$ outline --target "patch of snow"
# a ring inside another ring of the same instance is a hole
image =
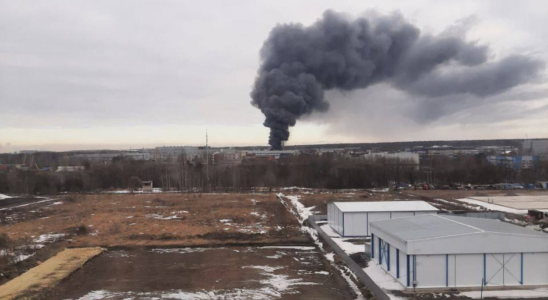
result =
[[[350,239],[346,238],[341,238],[337,233],[333,231],[330,225],[322,225],[320,228],[327,234],[329,235],[334,242],[338,244],[339,247],[349,255],[352,254],[361,252],[365,252],[365,244],[363,243],[358,244],[358,245],[348,241]]]
[[[233,221],[230,219],[222,219],[218,221],[222,223],[228,223]]]
[[[339,238],[341,237],[338,233],[334,231],[330,225],[325,224],[320,226],[320,228],[330,237],[335,237]]]
[[[16,206],[4,208],[0,209],[0,211],[9,210],[13,209],[14,208],[26,207],[27,206],[41,203],[55,201],[57,200],[53,199],[46,199],[48,200],[43,200],[35,202],[24,204]]]
[[[131,192],[132,191],[126,190],[114,190],[116,191],[111,191],[107,193],[118,194],[127,194]]]
[[[511,298],[513,299],[536,298],[544,298],[548,297],[548,288],[538,288],[540,289],[527,290],[523,289],[517,290],[510,290],[488,291],[483,291],[483,298],[490,298],[507,299]],[[457,295],[462,296],[469,297],[473,299],[481,299],[481,291],[471,291],[467,292],[462,292]]]
[[[360,290],[356,284],[350,277],[350,276],[341,271],[340,274],[347,282],[351,288],[355,293],[357,295],[356,300],[365,300],[365,298],[362,294]],[[342,268],[346,269],[347,272],[356,279],[354,275],[346,266],[342,266]]]
[[[64,203],[60,201],[56,202],[55,202],[50,205],[61,205]]]
[[[310,188],[300,187],[294,186],[292,187],[287,187],[280,189],[283,190],[313,190]]]
[[[283,267],[258,266],[257,266],[245,266],[241,268],[252,268],[262,270],[264,271],[260,274],[269,277],[266,279],[258,281],[263,285],[272,286],[278,293],[294,289],[293,286],[302,285],[319,285],[319,283],[309,282],[303,282],[301,278],[291,279],[287,278],[290,276],[283,274],[273,274],[273,272],[279,269],[283,269]]]
[[[158,253],[173,253],[182,254],[198,252],[203,252],[208,250],[212,250],[213,248],[156,248],[158,249],[152,249],[151,252]],[[215,249],[225,249],[223,248],[214,248]]]
[[[17,263],[25,260],[34,255],[36,253],[26,254],[22,253],[18,250],[14,251],[4,250],[0,250],[0,256],[6,256],[11,257],[9,264],[13,263]],[[32,247],[28,247],[28,249],[33,249]],[[25,248],[24,246],[23,249]]]
[[[20,262],[25,260],[29,258],[30,257],[31,257],[36,253],[31,253],[33,254],[20,254],[16,256],[15,257],[15,262]]]
[[[54,234],[43,234],[41,235],[37,238],[33,240],[33,243],[38,244],[49,243],[54,242],[62,237],[66,236],[65,235],[64,233],[56,233],[58,234],[52,233]]]
[[[0,200],[2,200],[11,198],[13,197],[4,194],[0,194]]]
[[[526,228],[538,231],[542,231],[542,227],[541,229],[540,225],[529,225],[524,227],[526,227]]]
[[[264,246],[259,248],[264,249],[287,249],[308,251],[316,249],[314,248],[316,247],[308,246]]]
[[[283,268],[284,267],[279,267],[261,266],[256,265],[252,266],[244,266],[241,268],[248,268],[259,269],[270,273]]]
[[[389,191],[389,189],[387,188],[379,189],[375,188],[377,189],[373,189],[369,190],[370,192],[375,193],[388,193]]]
[[[521,215],[527,214],[528,210],[520,210],[511,208],[504,206],[491,203],[487,203],[483,201],[467,198],[462,198],[460,199],[456,199],[459,201],[480,206],[486,209],[491,210],[504,212],[516,214],[523,214]],[[478,208],[474,207],[475,208],[469,207],[467,208],[471,208],[475,210],[479,210]]]
[[[317,274],[324,275],[329,275],[329,272],[327,271],[316,271],[313,273]]]
[[[368,276],[380,287],[386,290],[402,290],[404,289],[403,285],[398,282],[395,278],[390,275],[379,265],[375,261],[371,260],[366,268],[363,269]]]
[[[278,259],[286,255],[286,253],[278,251],[275,255],[267,256],[266,257],[266,258],[273,259]]]
[[[312,210],[316,207],[314,206],[310,207],[306,207],[299,201],[300,197],[300,196],[296,195],[292,195],[286,196],[284,194],[280,193],[276,195],[281,198],[285,197],[285,198],[290,200],[292,205],[296,210],[298,214],[298,218],[301,224],[311,215],[312,215]]]
[[[175,215],[165,217],[158,214],[148,214],[150,215],[146,215],[146,217],[152,218],[160,220],[168,220],[179,219],[179,217]]]
[[[78,300],[94,300],[109,299],[106,297],[110,297],[115,295],[104,290],[98,290],[100,291],[93,291],[87,294],[82,297],[78,298]]]

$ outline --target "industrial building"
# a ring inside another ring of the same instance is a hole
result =
[[[420,158],[418,153],[408,152],[398,152],[394,153],[382,152],[372,152],[374,153],[369,153],[363,154],[362,158],[369,160],[378,160],[382,158],[391,159],[395,159],[403,161],[408,161],[418,166],[420,161]]]
[[[371,222],[371,258],[406,288],[451,288],[478,287],[529,286],[548,285],[548,236],[547,234],[496,220],[440,215],[425,215],[419,216]]]
[[[256,150],[252,151],[246,151],[246,158],[257,158],[274,159],[278,159],[281,157],[285,157],[297,155],[299,154],[299,151],[293,150]]]
[[[533,169],[538,165],[539,157],[537,156],[487,156],[487,161],[490,163],[499,167],[516,170]]]
[[[328,223],[336,232],[345,237],[357,237],[370,235],[370,228],[369,223],[375,221],[397,218],[426,214],[438,213],[438,209],[423,201],[382,201],[378,202],[336,202],[328,203]]]

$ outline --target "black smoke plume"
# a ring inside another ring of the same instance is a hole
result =
[[[466,41],[463,34],[451,34],[450,30],[435,36],[421,35],[419,29],[408,22],[399,14],[369,18],[350,19],[345,15],[328,10],[323,17],[310,26],[299,24],[284,24],[276,26],[270,33],[261,50],[261,65],[251,94],[252,104],[260,109],[266,118],[264,125],[270,128],[269,143],[273,149],[281,149],[283,142],[289,139],[289,127],[294,126],[300,117],[315,112],[326,112],[330,107],[324,96],[324,91],[332,89],[349,90],[364,88],[379,82],[386,82],[403,91],[428,98],[459,94],[469,94],[480,97],[484,97],[501,93],[513,87],[536,78],[543,67],[543,62],[521,55],[516,55],[493,61],[488,59],[489,47]]]

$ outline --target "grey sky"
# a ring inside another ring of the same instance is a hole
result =
[[[250,93],[259,65],[259,51],[270,30],[278,23],[299,22],[310,25],[328,9],[357,16],[372,9],[384,14],[398,10],[425,33],[436,34],[463,20],[472,24],[466,38],[490,46],[490,56],[500,58],[516,53],[530,55],[548,62],[548,20],[548,3],[543,1],[297,1],[84,1],[18,1],[0,0],[0,152],[34,148],[58,150],[78,148],[117,148],[172,144],[201,144],[207,127],[214,145],[252,144],[267,145],[268,129],[263,127],[264,115],[250,104]],[[367,89],[343,93],[335,91],[326,93],[326,100],[332,103],[330,112],[321,116],[311,116],[293,128],[290,143],[343,142],[441,139],[546,137],[548,97],[545,75],[538,82],[498,95],[484,98],[444,97],[435,101],[401,92],[382,84]]]

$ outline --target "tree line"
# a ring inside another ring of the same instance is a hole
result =
[[[54,194],[64,192],[93,192],[117,189],[139,189],[143,180],[153,181],[155,187],[169,190],[186,192],[199,191],[243,191],[259,188],[269,188],[295,186],[313,188],[337,189],[356,188],[381,188],[393,183],[417,184],[427,182],[436,185],[456,186],[458,184],[492,184],[506,182],[533,183],[538,180],[547,180],[548,162],[543,162],[534,169],[520,171],[498,167],[488,163],[483,155],[461,156],[450,158],[441,156],[422,160],[420,166],[406,160],[382,158],[373,160],[341,157],[329,155],[301,155],[299,156],[283,157],[278,160],[254,159],[244,159],[241,164],[231,165],[207,164],[203,161],[191,161],[182,156],[176,161],[168,163],[162,162],[115,159],[109,164],[85,162],[85,170],[73,172],[64,172],[25,170],[0,171],[0,193],[27,194]]]

